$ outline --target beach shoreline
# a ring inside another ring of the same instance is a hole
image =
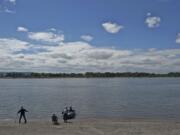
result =
[[[115,134],[122,135],[155,135],[179,135],[180,133],[180,121],[172,120],[140,119],[76,119],[78,120],[73,120],[68,123],[64,123],[61,120],[59,125],[52,125],[51,121],[45,120],[31,120],[26,124],[18,124],[17,122],[10,120],[0,121],[0,135],[50,135],[48,134],[55,135],[87,135],[117,135]]]

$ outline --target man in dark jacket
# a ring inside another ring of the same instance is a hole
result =
[[[27,123],[27,121],[25,113],[28,112],[27,110],[23,108],[23,105],[19,111],[18,110],[18,115],[20,112],[19,123],[21,123],[21,120],[23,116],[24,122],[25,123]]]

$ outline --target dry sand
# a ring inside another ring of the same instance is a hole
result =
[[[84,120],[76,120],[71,122],[73,123],[67,123],[60,122],[60,125],[56,125],[56,126],[52,125],[51,122],[47,121],[30,121],[26,124],[21,124],[15,123],[12,121],[1,121],[0,124],[0,135],[180,135],[180,122],[173,121],[151,120],[123,120],[103,119],[88,119]]]

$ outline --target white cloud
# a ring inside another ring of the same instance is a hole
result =
[[[131,50],[127,50],[111,48],[105,48],[97,47],[87,42],[82,41],[72,42],[64,42],[64,41],[48,35],[49,32],[36,32],[36,35],[31,39],[40,41],[44,41],[39,44],[33,44],[29,42],[22,41],[14,38],[0,38],[0,71],[27,71],[32,72],[74,72],[107,72],[105,71],[114,72],[167,72],[180,71],[180,58],[179,60],[180,53],[180,49],[171,49],[159,50],[155,48],[151,48],[146,50],[139,49]],[[57,43],[57,40],[61,44],[51,45],[47,45],[46,42],[50,42]],[[60,35],[50,32],[52,34],[59,36]],[[33,33],[31,32],[27,32],[28,35]],[[44,33],[39,35],[38,33]],[[177,44],[179,41],[177,39]],[[180,36],[180,34],[177,35]]]
[[[54,28],[47,29],[49,30],[45,32],[29,32],[29,30],[27,28],[20,26],[18,28],[17,26],[17,31],[20,32],[27,32],[27,35],[29,39],[42,42],[57,44],[62,43],[60,42],[64,41],[64,35],[59,33],[57,35],[57,30]]]
[[[180,44],[180,34],[179,32],[176,38],[176,43],[179,44]]]
[[[17,13],[13,10],[5,9],[4,10],[3,12],[12,14]]]
[[[151,13],[149,12],[148,11],[147,16],[151,16]]]
[[[62,34],[56,34],[52,32],[29,32],[28,35],[29,38],[33,40],[45,42],[54,43],[59,43],[63,41],[64,41],[64,35]]]
[[[24,27],[19,26],[17,29],[18,32],[28,32],[28,29]]]
[[[108,22],[106,22],[102,24],[103,28],[108,32],[113,34],[118,33],[122,28],[123,30],[124,26],[116,24],[117,23]]]
[[[14,4],[16,4],[16,0],[7,0],[10,2]]]
[[[99,49],[101,50],[97,49],[94,49],[86,51],[87,57],[95,60],[106,60],[112,57],[113,56],[113,52],[109,50],[103,50]]]
[[[29,47],[29,43],[24,41],[22,41],[12,38],[8,39],[6,38],[0,38],[0,49],[2,53],[4,50],[5,53],[9,52],[7,53],[13,53],[17,51],[22,51],[20,50],[27,49]]]
[[[90,35],[82,35],[81,38],[82,39],[89,42],[93,40],[93,37]]]
[[[58,31],[54,28],[50,28],[49,30],[54,32]]]
[[[151,13],[148,13],[147,16],[146,20],[145,21],[145,22],[149,28],[152,28],[159,27],[161,20],[161,18],[156,16],[151,16]]]
[[[12,14],[16,13],[15,10],[15,8],[16,0],[0,0],[0,12],[3,12]]]

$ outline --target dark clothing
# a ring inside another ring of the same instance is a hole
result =
[[[21,123],[21,120],[23,116],[24,122],[25,123],[27,123],[27,118],[26,120],[25,112],[28,112],[26,109],[22,108],[18,111],[18,115],[20,112],[19,123]]]
[[[67,107],[66,107],[62,113],[64,122],[66,123],[68,121],[66,120],[73,119],[77,116],[76,115],[75,110],[72,110],[74,109],[70,106],[68,110]]]
[[[71,106],[69,109],[69,112],[74,112],[74,111]]]
[[[22,116],[24,120],[24,123],[27,123],[27,120],[25,114],[20,114],[19,121],[20,124],[21,122]]]
[[[54,125],[58,125],[59,123],[58,122],[58,118],[54,113],[51,118],[52,118],[52,121]]]
[[[67,112],[64,112],[63,115],[63,119],[66,124],[68,117],[68,116]]]
[[[28,112],[26,109],[22,108],[17,112],[23,115],[24,114],[26,113],[24,112]]]

